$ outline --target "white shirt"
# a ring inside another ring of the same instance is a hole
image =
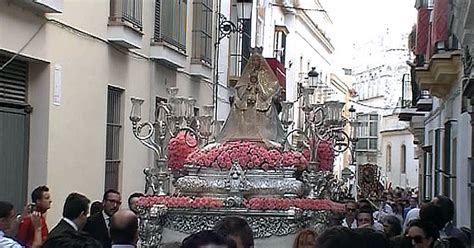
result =
[[[104,218],[107,229],[111,228],[110,227],[110,216],[109,216],[104,212],[106,211],[102,211],[103,218]]]
[[[351,229],[356,229],[357,227],[357,222],[354,218],[354,220],[351,225],[350,228],[347,222],[346,218],[345,217],[342,223],[342,226],[345,227],[347,227]]]
[[[408,225],[412,220],[419,219],[419,213],[420,209],[418,208],[414,208],[410,210],[409,210],[405,218],[404,225],[403,223],[403,228],[405,231],[408,227]]]
[[[374,219],[380,221],[382,220],[384,216],[389,215],[393,215],[393,210],[390,205],[386,204],[385,204],[378,210],[373,213],[373,215]]]
[[[23,246],[22,246],[18,243],[12,239],[4,236],[4,232],[0,230],[0,247],[3,248],[23,248]]]
[[[135,246],[128,244],[114,244],[113,243],[112,248],[135,248]]]
[[[373,228],[374,230],[384,232],[384,228],[382,224],[380,222],[376,221],[374,221]]]
[[[65,217],[61,218],[70,225],[77,231],[78,231],[78,228],[76,224],[71,220]]]

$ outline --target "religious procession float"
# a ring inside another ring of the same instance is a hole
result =
[[[210,229],[222,218],[228,216],[239,216],[245,218],[253,230],[257,247],[266,247],[265,242],[281,242],[274,247],[283,247],[281,241],[291,244],[295,233],[303,228],[312,228],[320,231],[327,227],[330,215],[343,211],[344,206],[341,202],[346,195],[347,191],[344,183],[333,176],[332,171],[334,156],[349,148],[350,139],[343,130],[347,122],[341,115],[343,104],[333,101],[321,105],[311,104],[311,97],[315,88],[300,87],[298,98],[305,117],[304,129],[292,129],[293,119],[293,102],[280,101],[280,87],[276,76],[258,49],[254,49],[235,88],[235,93],[231,101],[231,109],[223,128],[218,128],[214,118],[214,106],[203,106],[201,116],[194,116],[196,99],[179,97],[177,88],[168,88],[169,101],[158,103],[154,122],[141,122],[141,99],[132,98],[132,111],[130,117],[135,137],[155,153],[155,164],[144,170],[146,180],[145,191],[147,195],[139,200],[140,220],[140,238],[142,247],[158,247],[162,244],[174,241],[181,241],[183,237],[201,230]]]

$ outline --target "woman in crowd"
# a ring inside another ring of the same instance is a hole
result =
[[[401,234],[402,228],[400,220],[394,215],[386,215],[382,220],[383,228],[384,226],[384,231],[388,239],[390,239],[396,236]]]
[[[435,247],[435,243],[439,236],[439,233],[434,223],[418,220],[414,220],[410,225],[407,232],[407,238],[411,239],[412,245],[416,248],[431,248]]]
[[[316,246],[318,248],[338,248],[347,247],[356,248],[360,248],[364,247],[361,236],[357,234],[350,229],[346,227],[336,226],[338,227],[333,227],[326,230],[317,237]]]
[[[395,215],[400,221],[402,223],[404,219],[403,220],[404,204],[401,202],[403,201],[399,201],[395,203],[394,202],[393,211],[393,215]]]
[[[297,234],[295,239],[294,241],[293,248],[315,248],[316,246],[316,232],[310,229],[303,229]]]

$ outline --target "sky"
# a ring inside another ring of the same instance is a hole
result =
[[[345,66],[352,57],[351,52],[353,44],[360,45],[374,38],[389,28],[392,32],[409,33],[416,20],[416,9],[414,8],[415,0],[319,0],[329,15],[333,22],[334,27],[330,32],[331,40],[336,49],[334,55],[338,65]]]

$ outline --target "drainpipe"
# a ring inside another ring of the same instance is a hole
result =
[[[468,183],[470,192],[471,200],[470,206],[471,212],[471,230],[474,225],[474,208],[473,210],[474,202],[474,190],[473,192],[474,186],[474,95],[471,95],[470,98],[471,111],[469,112],[470,116],[471,132],[471,156],[469,157],[470,175],[470,182]],[[473,235],[471,231],[471,242],[474,237],[474,233]],[[474,82],[470,82],[470,84],[474,83]]]

